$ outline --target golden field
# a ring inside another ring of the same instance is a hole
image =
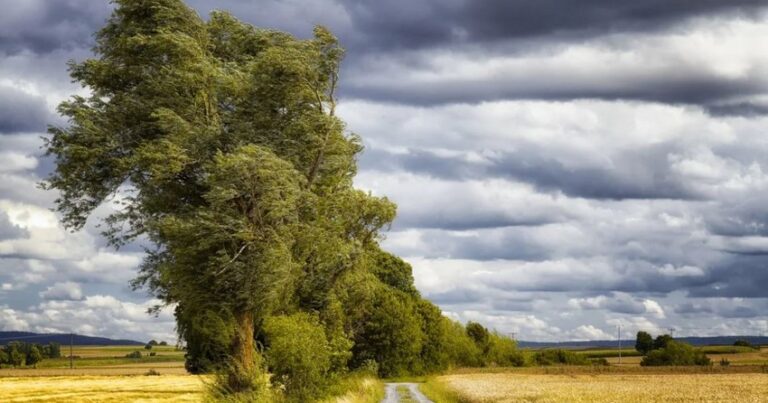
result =
[[[615,373],[601,374],[531,374],[519,372],[507,373],[475,373],[457,374],[438,377],[437,381],[458,393],[462,401],[470,402],[497,403],[536,402],[540,403],[557,402],[589,403],[596,402],[692,402],[738,402],[743,403],[768,401],[768,375],[760,373],[738,373],[644,374],[640,373],[630,374]]]
[[[0,397],[3,402],[65,402],[69,403],[92,402],[134,402],[153,403],[176,402],[200,402],[205,385],[202,377],[187,375],[163,375],[161,376],[71,376],[0,378]]]

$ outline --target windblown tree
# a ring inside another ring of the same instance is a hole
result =
[[[203,320],[214,318],[216,333],[230,331],[226,354],[241,374],[255,367],[254,331],[269,314],[305,308],[321,310],[328,304],[331,291],[342,276],[360,266],[366,251],[375,249],[379,230],[394,218],[395,205],[352,188],[356,154],[363,150],[357,137],[345,132],[343,123],[335,116],[338,71],[343,52],[335,39],[325,28],[316,28],[314,38],[302,41],[283,33],[253,28],[222,12],[214,12],[207,23],[179,0],[116,0],[116,8],[105,27],[97,33],[96,58],[69,65],[72,78],[91,91],[88,97],[76,96],[60,105],[59,112],[70,120],[67,127],[51,129],[46,151],[55,157],[57,168],[46,184],[61,193],[56,205],[69,229],[80,229],[97,206],[113,198],[121,204],[106,220],[105,234],[115,247],[139,240],[151,245],[134,286],[145,286],[167,304],[176,304],[180,335],[210,343]],[[230,380],[234,389],[246,389],[235,376]]]
[[[134,241],[146,246],[146,255],[133,286],[147,289],[167,306],[173,306],[180,338],[187,342],[186,365],[190,371],[227,370],[223,383],[227,393],[258,391],[263,365],[270,365],[289,398],[299,401],[315,398],[328,378],[355,367],[377,368],[382,376],[441,370],[447,366],[510,362],[513,351],[480,326],[486,336],[481,350],[460,325],[442,316],[438,307],[422,299],[414,286],[411,266],[380,248],[380,231],[395,219],[395,206],[387,200],[353,188],[357,155],[363,150],[359,137],[346,131],[336,112],[336,91],[343,52],[334,36],[322,27],[316,28],[312,39],[300,40],[284,33],[255,28],[223,12],[214,12],[206,22],[180,0],[115,0],[116,8],[103,29],[96,33],[95,58],[70,64],[71,77],[90,92],[89,96],[75,96],[60,105],[58,111],[70,121],[66,127],[51,127],[46,152],[55,158],[56,169],[45,185],[59,192],[57,207],[67,228],[80,230],[98,206],[113,200],[117,205],[103,221],[105,238],[116,248]],[[302,343],[317,359],[283,359],[287,346]],[[313,335],[281,334],[286,329],[303,329]]]

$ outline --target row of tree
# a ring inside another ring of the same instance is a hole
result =
[[[14,341],[7,344],[0,349],[0,368],[3,365],[9,365],[14,367],[31,366],[35,366],[44,359],[49,358],[61,358],[61,353],[60,344],[52,342],[46,345],[42,345],[33,343],[27,343],[18,341]]]

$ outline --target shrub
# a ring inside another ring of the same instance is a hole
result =
[[[268,346],[266,353],[268,367],[273,376],[273,381],[276,385],[284,387],[286,395],[290,401],[304,402],[313,400],[323,394],[331,365],[330,354],[330,349],[323,326],[319,322],[318,317],[303,313],[299,313],[288,316],[278,316],[269,318],[265,323],[264,329]]]
[[[149,356],[152,357],[156,356],[156,352],[151,352],[150,351]]]
[[[149,350],[151,350],[153,346],[153,345],[148,343],[148,345],[147,343],[144,347],[144,349]]]
[[[157,376],[162,375],[159,372],[153,369],[151,369],[144,374],[146,376]]]
[[[688,344],[672,340],[667,343],[666,347],[656,350],[651,351],[641,362],[641,366],[675,366],[698,365],[711,365],[711,360],[701,351],[696,349]]]
[[[137,359],[142,358],[142,353],[139,351],[134,351],[125,355],[126,358],[133,358]]]
[[[514,366],[519,367],[525,365],[525,360],[523,354],[517,349],[517,345],[515,341],[509,338],[494,332],[489,334],[488,341],[488,348],[484,358],[484,364],[491,366]]]
[[[730,365],[730,361],[726,358],[722,357],[720,361],[720,366],[725,367]]]
[[[551,350],[546,350],[538,351],[534,356],[534,362],[538,365],[589,365],[589,361],[585,356],[567,350],[559,349],[553,349]]]
[[[655,350],[665,348],[669,342],[674,340],[671,335],[665,334],[657,336],[653,343],[653,349]]]

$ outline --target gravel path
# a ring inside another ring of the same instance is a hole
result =
[[[385,397],[382,403],[399,403],[400,399],[397,390],[398,386],[403,386],[407,387],[411,395],[412,399],[420,403],[434,403],[421,393],[416,383],[386,383],[386,392]]]

